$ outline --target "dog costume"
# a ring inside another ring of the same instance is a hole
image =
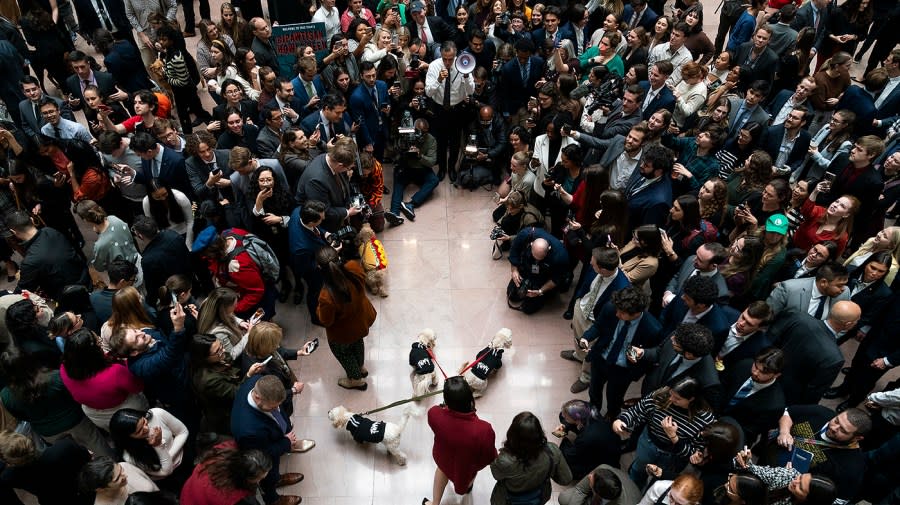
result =
[[[373,443],[380,443],[384,440],[386,425],[384,421],[373,421],[358,414],[354,414],[347,423],[346,428],[351,434],[354,440],[358,442]]]
[[[409,363],[415,370],[416,375],[424,375],[434,371],[434,363],[429,354],[425,345],[419,342],[416,342],[412,344],[409,356]]]
[[[471,369],[472,374],[482,380],[487,380],[490,373],[502,367],[502,356],[504,349],[491,349],[491,347],[486,347],[477,353],[478,357],[485,356],[479,361]]]

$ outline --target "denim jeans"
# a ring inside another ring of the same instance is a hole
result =
[[[418,184],[421,188],[409,199],[413,204],[414,208],[420,207],[430,196],[440,181],[431,168],[402,168],[395,170],[394,185],[392,192],[390,211],[395,214],[400,214],[400,208],[406,186],[412,183]]]
[[[648,476],[646,469],[646,464],[653,464],[661,468],[665,479],[674,478],[686,464],[686,459],[669,452],[661,450],[651,440],[649,436],[649,427],[645,427],[640,437],[638,442],[634,460],[628,471],[631,479],[639,488],[643,488],[646,482]]]

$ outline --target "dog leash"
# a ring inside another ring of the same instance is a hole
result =
[[[443,393],[443,390],[437,390],[432,392],[402,400],[399,400],[388,405],[364,412],[359,415],[367,415],[385,410],[407,403],[415,401],[428,397]]]
[[[484,359],[487,355],[491,353],[491,350],[489,350],[480,356],[474,361],[470,363],[467,367],[460,371],[459,375],[463,375],[464,373]]]
[[[445,372],[436,358],[436,357],[431,348],[426,348],[426,350],[431,359],[438,367],[443,375],[443,376],[445,380],[449,377],[448,376]]]

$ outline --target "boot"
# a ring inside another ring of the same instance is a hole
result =
[[[348,378],[342,378],[338,380],[338,385],[346,389],[353,389],[363,391],[367,390],[368,384],[362,379],[353,380]]]

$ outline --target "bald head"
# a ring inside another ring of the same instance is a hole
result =
[[[480,120],[485,121],[490,121],[493,117],[494,111],[491,106],[484,106],[480,108],[479,113]]]
[[[832,327],[837,330],[846,330],[851,328],[858,323],[861,316],[861,309],[859,305],[851,301],[844,300],[835,303],[832,307],[828,317],[828,321]]]
[[[550,245],[546,239],[541,238],[537,238],[532,242],[531,247],[531,251],[532,255],[535,259],[539,261],[544,260],[547,256],[550,249]]]

